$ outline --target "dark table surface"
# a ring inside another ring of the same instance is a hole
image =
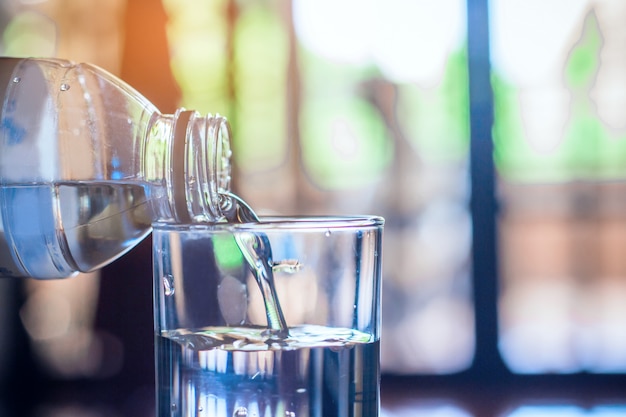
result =
[[[505,381],[501,384],[486,384],[463,377],[405,377],[383,376],[381,383],[381,417],[435,416],[440,417],[503,417],[511,416],[538,417],[573,417],[586,416],[609,417],[626,417],[626,380],[624,376],[613,375],[608,378],[591,377],[587,382],[577,376],[570,378],[563,376],[544,378],[524,378],[518,381]],[[29,387],[22,386],[19,392],[9,390],[12,396],[0,404],[0,417],[57,417],[61,416],[78,417],[154,417],[154,391],[151,385],[145,384],[130,388],[117,381],[33,381]]]

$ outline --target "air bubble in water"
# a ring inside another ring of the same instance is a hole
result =
[[[169,274],[164,276],[163,275],[162,282],[163,280],[164,294],[167,296],[171,296],[175,293],[174,280],[173,276]]]
[[[247,408],[243,407],[240,407],[236,409],[233,414],[233,417],[246,417],[248,416],[248,412]]]
[[[296,417],[296,416],[295,412],[291,411],[285,411],[285,417]]]
[[[17,77],[14,77],[12,81],[14,82],[12,83],[19,83],[21,80],[21,78],[16,76]]]
[[[70,89],[70,85],[66,83],[62,83],[60,86],[60,90],[63,91],[68,91]]]
[[[203,411],[203,407],[201,406],[199,406],[198,409],[199,412],[202,412]]]
[[[331,235],[331,231],[329,229],[325,232],[325,236],[328,237]]]

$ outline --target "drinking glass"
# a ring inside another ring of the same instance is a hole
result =
[[[378,217],[299,217],[295,218],[263,218],[259,223],[197,225],[155,224],[153,230],[155,341],[156,356],[157,416],[264,417],[377,417],[380,405],[379,382],[380,299],[383,219]]]

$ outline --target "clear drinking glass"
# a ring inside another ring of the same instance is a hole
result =
[[[378,217],[318,217],[314,218],[263,218],[261,223],[198,225],[155,224],[153,233],[157,406],[157,416],[209,416],[214,417],[273,416],[288,417],[379,416],[379,379],[380,301],[383,219]]]

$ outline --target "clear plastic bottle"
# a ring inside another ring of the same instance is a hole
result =
[[[27,276],[39,278],[67,277],[77,272],[87,272],[104,266],[131,249],[148,234],[154,221],[183,223],[221,221],[232,207],[233,200],[224,197],[230,189],[230,132],[228,122],[218,115],[200,116],[197,112],[180,109],[173,115],[163,115],[144,97],[122,81],[96,66],[52,59],[30,59],[0,58],[0,92],[3,99],[0,114],[0,276]]]

